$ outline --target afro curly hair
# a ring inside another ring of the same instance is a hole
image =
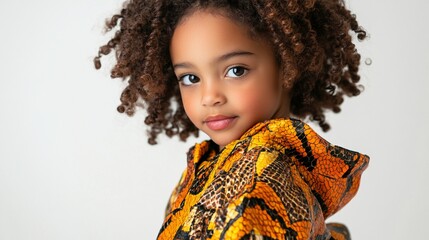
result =
[[[345,96],[356,96],[360,94],[362,86],[358,84],[360,77],[358,73],[360,57],[352,40],[354,35],[360,40],[366,39],[366,32],[359,26],[355,17],[345,6],[343,0],[188,0],[184,1],[170,0],[130,0],[124,4],[119,14],[114,15],[105,22],[107,31],[116,30],[115,34],[105,45],[101,46],[94,60],[96,70],[101,67],[101,56],[110,54],[113,50],[116,54],[116,62],[111,71],[111,77],[128,80],[120,98],[121,103],[117,110],[132,116],[139,106],[148,112],[144,123],[150,126],[148,143],[156,145],[156,137],[163,132],[170,137],[177,134],[184,142],[191,134],[198,136],[198,130],[189,120],[182,105],[177,79],[174,73],[169,53],[169,44],[175,27],[184,16],[200,9],[218,9],[232,19],[247,25],[253,34],[264,34],[273,46],[281,67],[286,70],[283,75],[284,85],[291,88],[290,113],[297,117],[310,119],[317,122],[325,132],[331,127],[325,120],[325,111],[329,110],[338,113]]]

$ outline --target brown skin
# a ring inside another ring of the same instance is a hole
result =
[[[180,82],[180,90],[184,108],[189,118],[197,128],[205,133],[222,148],[229,143],[239,138],[256,123],[275,118],[288,118],[289,112],[288,89],[282,87],[283,83],[271,44],[264,39],[250,37],[247,25],[239,24],[212,9],[195,12],[179,23],[174,32],[170,46],[170,51],[175,73]]]
[[[339,112],[344,96],[357,96],[361,91],[358,72],[361,57],[357,52],[349,32],[355,33],[360,40],[365,39],[366,33],[359,27],[355,18],[344,6],[343,1],[333,0],[284,1],[276,0],[239,0],[230,5],[230,1],[214,0],[201,3],[196,1],[148,0],[134,0],[126,3],[120,13],[112,17],[106,24],[107,30],[117,29],[115,36],[105,45],[101,47],[94,61],[97,69],[101,67],[100,57],[115,50],[117,61],[111,72],[111,77],[126,79],[128,83],[121,96],[121,104],[118,108],[119,112],[132,116],[138,106],[147,110],[146,124],[150,126],[149,135],[149,144],[156,144],[156,136],[163,132],[169,136],[178,135],[181,140],[186,140],[189,135],[198,135],[198,128],[190,121],[183,108],[178,81],[175,75],[170,54],[170,45],[174,30],[182,19],[198,10],[217,9],[227,17],[250,28],[250,35],[256,38],[266,37],[274,50],[276,60],[280,69],[284,69],[280,77],[285,88],[290,89],[290,115],[317,121],[325,132],[331,127],[325,122],[325,110]]]

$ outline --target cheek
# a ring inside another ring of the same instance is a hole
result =
[[[235,103],[239,105],[239,109],[243,112],[251,113],[257,117],[259,116],[264,119],[268,117],[269,119],[276,108],[277,110],[278,104],[279,94],[268,86],[260,87],[262,86],[258,86],[250,88],[244,91],[240,91],[240,94],[235,96]]]
[[[187,90],[181,90],[180,93],[181,93],[182,103],[185,111],[190,120],[195,124],[195,121],[196,115],[198,112],[198,110],[196,104],[198,103],[195,98],[193,94],[192,94]]]
[[[271,118],[272,114],[276,111],[279,106],[282,93],[282,85],[277,74],[278,70],[273,62],[273,64],[260,69],[258,73],[252,77],[253,79],[252,83],[240,91],[242,101],[240,101],[243,107],[245,107],[248,111],[260,114],[263,119],[267,117]]]

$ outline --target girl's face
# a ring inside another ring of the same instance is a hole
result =
[[[281,73],[270,45],[264,39],[251,37],[248,27],[236,23],[220,14],[214,14],[207,11],[196,11],[182,20],[176,28],[173,34],[170,47],[171,58],[175,73],[179,80],[180,90],[185,111],[190,119],[196,127],[204,132],[216,143],[222,147],[237,139],[256,123],[269,119],[289,116],[289,96],[282,86]]]

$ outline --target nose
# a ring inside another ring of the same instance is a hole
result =
[[[202,84],[202,98],[201,102],[203,106],[210,107],[215,106],[219,106],[223,105],[226,101],[226,97],[224,93],[224,90],[219,82],[215,81],[216,82],[210,82],[208,83],[206,82]]]

